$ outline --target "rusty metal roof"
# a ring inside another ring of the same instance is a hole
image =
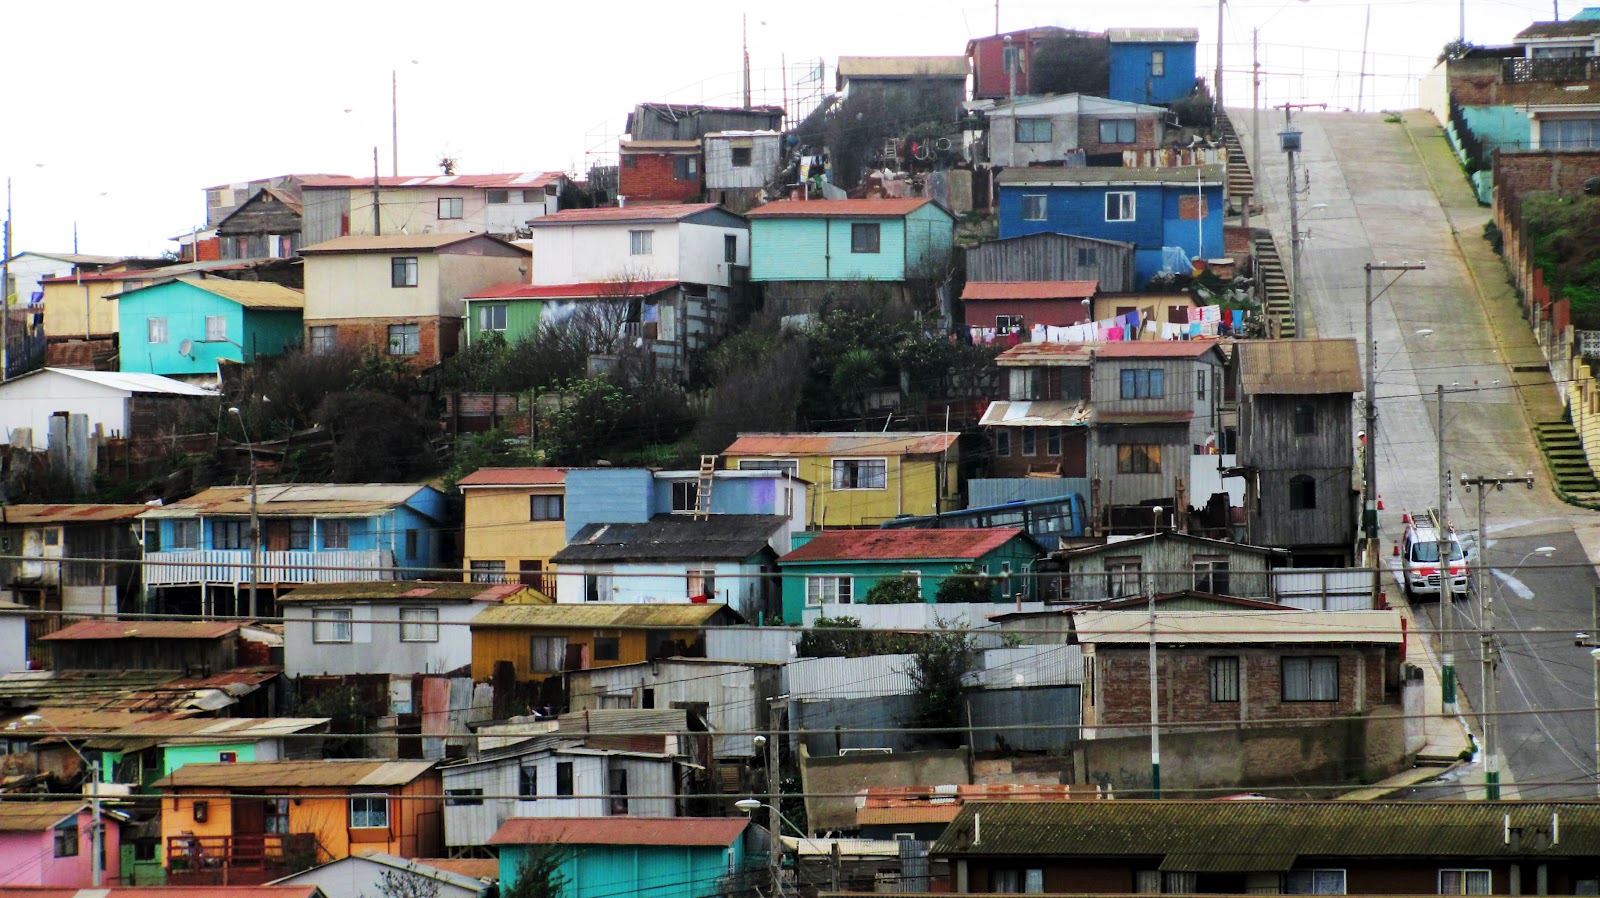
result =
[[[10,524],[77,523],[100,523],[129,520],[150,508],[144,505],[46,504],[0,505],[0,525]]]
[[[141,750],[150,746],[168,744],[197,744],[252,741],[324,728],[332,718],[230,718],[190,717],[140,720],[90,739],[83,744],[85,748],[125,752]]]
[[[38,637],[41,641],[78,641],[134,639],[196,639],[209,640],[218,639],[237,632],[245,623],[237,621],[142,621],[82,620],[69,625],[57,631]]]
[[[1086,365],[1093,359],[1094,343],[1027,342],[1021,343],[1002,352],[996,358],[996,364],[1005,367],[1029,367],[1043,364],[1062,365]]]
[[[1094,350],[1096,358],[1135,359],[1150,358],[1193,358],[1205,355],[1220,348],[1216,340],[1200,339],[1196,340],[1160,340],[1114,341],[1096,344]]]
[[[740,621],[739,615],[721,603],[671,603],[651,604],[586,603],[582,604],[500,605],[487,608],[472,619],[471,628],[502,627],[545,629],[574,629],[640,627],[679,627],[692,628]]]
[[[1089,280],[1085,281],[992,281],[986,282],[968,281],[960,298],[965,301],[980,300],[1066,299],[1079,300],[1093,297],[1098,288],[1098,281]]]
[[[313,760],[187,764],[152,784],[153,788],[169,789],[186,788],[266,788],[347,787],[354,788],[403,786],[432,771],[437,761],[395,761],[376,759],[323,759]]]
[[[258,486],[259,515],[313,515],[327,517],[359,517],[379,513],[404,505],[418,493],[431,487],[415,484],[354,484],[305,483],[265,485]],[[146,510],[140,518],[185,518],[203,515],[246,515],[250,513],[250,487],[246,486],[212,487],[184,500]]]
[[[1362,392],[1364,384],[1356,339],[1341,339],[1305,339],[1239,342],[1235,348],[1242,394],[1247,395],[1306,395]]]
[[[905,559],[926,560],[969,560],[978,559],[1024,533],[1021,528],[949,528],[937,529],[836,530],[823,532],[779,559],[780,563],[828,561],[884,561]]]
[[[736,439],[723,453],[728,456],[770,456],[781,457],[855,455],[925,455],[942,453],[954,446],[960,434],[944,432],[819,432],[815,433],[740,433]]]
[[[458,481],[458,487],[550,486],[564,485],[567,472],[571,469],[563,467],[485,467],[475,471]]]
[[[726,847],[738,840],[749,825],[749,818],[709,818],[687,817],[658,818],[618,816],[614,817],[581,817],[513,818],[506,820],[488,841],[489,845],[561,844],[572,845],[639,845],[689,847]]]
[[[483,233],[427,233],[412,235],[392,235],[342,236],[298,250],[301,255],[326,255],[348,253],[407,251],[429,252],[439,250],[460,243],[476,240],[489,240],[526,254],[530,252],[527,248]]]
[[[406,581],[357,581],[345,583],[325,583],[302,586],[278,597],[278,603],[374,601],[479,602],[491,603],[528,601],[539,594],[521,583],[505,583],[493,584],[462,582]]]

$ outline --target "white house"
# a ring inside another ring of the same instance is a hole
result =
[[[177,417],[171,407],[175,399],[179,405],[217,394],[191,385],[158,375],[45,367],[0,384],[0,441],[37,450],[47,449],[52,417],[68,413],[86,416],[87,430],[91,435],[98,429],[107,437],[137,438],[171,426]],[[153,418],[139,415],[141,409],[167,409]]]
[[[41,281],[47,278],[69,276],[79,271],[94,272],[122,261],[120,257],[72,253],[51,253],[24,251],[12,256],[8,262],[8,275],[13,285],[11,293],[17,297],[16,304],[28,306],[41,306],[43,299]]]
[[[28,669],[28,655],[26,638],[27,620],[25,613],[30,610],[24,605],[5,599],[0,599],[0,672],[13,672]]]
[[[758,752],[749,734],[769,729],[769,699],[785,693],[783,662],[717,660],[720,656],[708,658],[673,658],[568,672],[569,704],[574,714],[605,709],[684,708],[701,715],[710,732],[734,734],[713,737],[713,755],[716,760],[745,763]]]
[[[436,898],[479,898],[491,890],[492,882],[432,865],[432,859],[408,859],[381,852],[374,852],[342,858],[268,883],[274,886],[315,886],[328,898],[375,898],[388,894],[385,890],[385,874],[397,874],[420,878],[418,895],[426,894]]]
[[[1085,156],[1116,154],[1132,149],[1147,150],[1160,147],[1165,137],[1167,110],[1154,106],[1077,94],[1019,99],[1011,103],[1001,102],[978,104],[989,118],[988,161],[996,166],[1014,167],[1061,162],[1081,153]]]
[[[734,285],[734,269],[749,266],[749,228],[747,220],[712,203],[673,205],[651,205],[562,211],[530,222],[534,257],[531,280],[532,285],[560,285],[600,282],[669,280],[724,289]]]
[[[563,172],[550,171],[473,175],[387,176],[376,179],[368,176],[305,176],[300,184],[303,209],[302,242],[308,245],[346,236],[485,233],[505,237],[522,236],[529,220],[555,212],[559,207],[559,196],[568,179]],[[374,193],[382,220],[374,222]]]

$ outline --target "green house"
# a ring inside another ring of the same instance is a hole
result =
[[[989,575],[982,583],[989,601],[1009,601],[1032,582],[1027,574],[1046,551],[1020,528],[951,528],[922,530],[902,529],[824,531],[811,537],[777,560],[783,577],[783,621],[799,622],[807,609],[817,609],[865,602],[870,591],[880,580],[900,576],[912,576],[924,603],[935,603],[941,583],[962,567]]]
[[[119,370],[176,377],[188,375],[216,375],[221,359],[252,364],[259,357],[279,355],[302,342],[304,300],[302,292],[270,282],[233,280],[200,275],[183,277],[105,297],[119,302]]]
[[[947,261],[953,248],[954,219],[949,211],[929,198],[906,199],[787,200],[769,203],[745,213],[751,224],[751,281],[765,282],[868,281],[896,283],[931,274]]]
[[[764,857],[746,852],[747,818],[647,817],[586,817],[508,818],[487,842],[499,850],[500,891],[507,892],[516,887],[523,866],[540,846],[558,846],[564,855],[558,871],[565,881],[559,898],[708,898],[712,896],[749,894],[740,886],[748,873],[763,866]]]

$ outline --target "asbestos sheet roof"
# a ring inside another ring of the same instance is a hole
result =
[[[963,56],[840,56],[837,63],[837,75],[840,79],[859,78],[957,78],[964,79],[969,73],[968,59]]]
[[[542,172],[521,172],[480,175],[385,176],[378,179],[381,189],[440,188],[540,188],[559,181],[565,173],[557,171]],[[337,188],[372,189],[373,177],[317,175],[302,179],[302,188]]]
[[[142,720],[85,741],[85,748],[125,752],[141,750],[155,745],[253,741],[314,730],[327,725],[332,718],[227,718],[194,717],[190,718]]]
[[[214,397],[219,394],[180,381],[153,374],[129,372],[106,372],[64,368],[45,368],[40,371],[72,378],[131,393],[180,395],[204,397]],[[23,379],[18,377],[11,382]]]
[[[902,217],[934,201],[928,198],[898,198],[822,200],[778,200],[750,210],[745,215],[750,218],[795,218],[808,217],[895,218]]]
[[[83,800],[59,801],[31,801],[11,799],[0,802],[0,832],[40,832],[49,829],[64,818],[76,814],[87,805]]]
[[[986,409],[980,421],[980,426],[1039,427],[1086,426],[1092,421],[1092,411],[1084,401],[993,401]]]
[[[1003,367],[1029,367],[1039,365],[1086,365],[1093,359],[1094,344],[1077,343],[1029,342],[1019,344],[1004,351],[997,356],[996,363]]]
[[[271,310],[300,310],[304,308],[304,292],[270,282],[190,276],[130,290],[114,295],[120,298],[151,290],[161,289],[172,283],[182,283],[234,302],[244,308]]]
[[[1379,644],[1398,645],[1404,641],[1404,631],[1398,611],[1352,611],[1330,612],[1295,610],[1272,611],[1239,611],[1170,611],[1157,616],[1156,635],[1159,643],[1173,645],[1226,645],[1276,643],[1311,644]],[[1073,613],[1073,628],[1080,643],[1108,645],[1148,644],[1150,636],[1150,619],[1144,608],[1125,610],[1088,610]]]
[[[960,298],[965,301],[977,300],[1066,299],[1080,300],[1093,297],[1098,289],[1098,281],[1016,281],[968,282]]]
[[[475,240],[489,240],[525,253],[529,252],[525,247],[481,233],[428,233],[414,235],[342,236],[298,250],[301,255],[320,255],[327,254],[406,251],[428,252]]]
[[[236,621],[141,621],[86,620],[73,623],[55,632],[38,637],[42,641],[80,641],[134,639],[183,639],[214,640],[236,633],[244,623]]]
[[[582,604],[515,605],[492,606],[476,616],[471,623],[472,628],[499,627],[573,629],[635,627],[675,627],[694,628],[739,620],[738,615],[724,605],[715,603],[627,604],[613,603],[586,603]]]
[[[94,505],[90,504],[60,505],[0,505],[0,525],[39,524],[100,523],[130,520],[150,508],[143,505]]]
[[[1193,43],[1199,41],[1199,31],[1195,28],[1183,28],[1112,28],[1107,30],[1106,35],[1109,43]]]
[[[646,522],[588,524],[575,534],[567,546],[550,558],[557,565],[597,561],[621,562],[694,561],[720,559],[742,561],[761,551],[777,531],[787,525],[789,519],[780,515],[713,514],[701,521],[687,515],[661,514]]]
[[[1538,22],[1531,24],[1515,35],[1513,41],[1523,41],[1533,39],[1552,39],[1588,37],[1600,32],[1600,21],[1574,19],[1566,21]]]
[[[1217,340],[1160,340],[1114,341],[1094,345],[1095,358],[1118,359],[1165,358],[1196,358],[1219,349]]]
[[[278,597],[277,602],[292,604],[304,603],[365,601],[424,602],[475,602],[493,603],[528,600],[538,594],[521,583],[488,584],[453,581],[400,581],[362,581],[343,583],[312,584],[300,587]]]
[[[153,788],[216,788],[389,787],[405,785],[428,773],[437,761],[397,761],[362,759],[346,760],[318,760],[187,764],[152,784]]]
[[[644,204],[615,207],[564,210],[537,218],[528,223],[533,227],[545,227],[599,223],[668,222],[677,221],[720,208],[719,204],[709,203],[688,204]],[[684,142],[698,147],[696,140]],[[724,211],[731,216],[735,213]]]
[[[426,487],[414,484],[304,484],[262,485],[258,487],[259,514],[266,515],[366,516],[401,506]],[[210,488],[184,500],[144,511],[141,518],[185,518],[200,515],[246,515],[250,513],[250,488],[246,486]]]
[[[488,841],[489,845],[561,844],[574,845],[641,845],[683,847],[727,847],[739,839],[749,824],[748,818],[705,818],[685,817],[663,818],[635,817],[554,817],[550,818],[513,818],[506,820]]]
[[[1365,389],[1356,339],[1297,339],[1268,341],[1242,341],[1235,348],[1242,392],[1246,395],[1259,394],[1277,395],[1352,394]]]
[[[519,282],[497,285],[466,295],[467,299],[606,299],[646,297],[677,287],[680,282],[675,280],[647,280],[643,281],[607,281],[557,285],[535,285]]]
[[[1002,855],[1070,858],[1163,856],[1175,863],[1171,870],[1205,857],[1205,870],[1250,872],[1284,869],[1283,858],[1307,857],[1344,859],[1420,857],[1437,858],[1591,857],[1600,839],[1600,804],[1593,802],[1374,802],[1241,800],[1233,801],[1140,801],[1118,800],[1026,803],[981,802],[968,804],[932,848],[933,855]],[[1549,828],[1556,814],[1562,827],[1558,844],[1537,847],[1504,838],[1507,826],[1530,833]],[[981,816],[981,843],[973,845],[974,819]]]
[[[490,467],[478,469],[457,482],[459,487],[537,486],[564,485],[568,468],[558,467]]]
[[[818,433],[741,433],[723,453],[728,456],[769,456],[780,457],[854,455],[926,455],[942,453],[955,445],[959,434],[946,432],[822,432]]]
[[[950,528],[929,530],[903,529],[825,531],[779,559],[781,563],[825,561],[958,560],[978,559],[1024,533],[1021,528]]]
[[[1106,186],[1129,184],[1163,184],[1192,187],[1201,184],[1205,186],[1217,186],[1223,184],[1224,168],[1221,164],[1162,168],[1098,167],[1044,167],[1012,168],[1001,173],[998,179],[1000,184],[1076,184]]]

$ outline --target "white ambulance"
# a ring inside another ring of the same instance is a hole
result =
[[[1401,548],[1404,586],[1408,596],[1439,596],[1441,579],[1438,534],[1432,523],[1412,520],[1407,525]],[[1448,577],[1451,591],[1455,597],[1465,596],[1468,589],[1468,556],[1453,529],[1446,538],[1449,549]]]

